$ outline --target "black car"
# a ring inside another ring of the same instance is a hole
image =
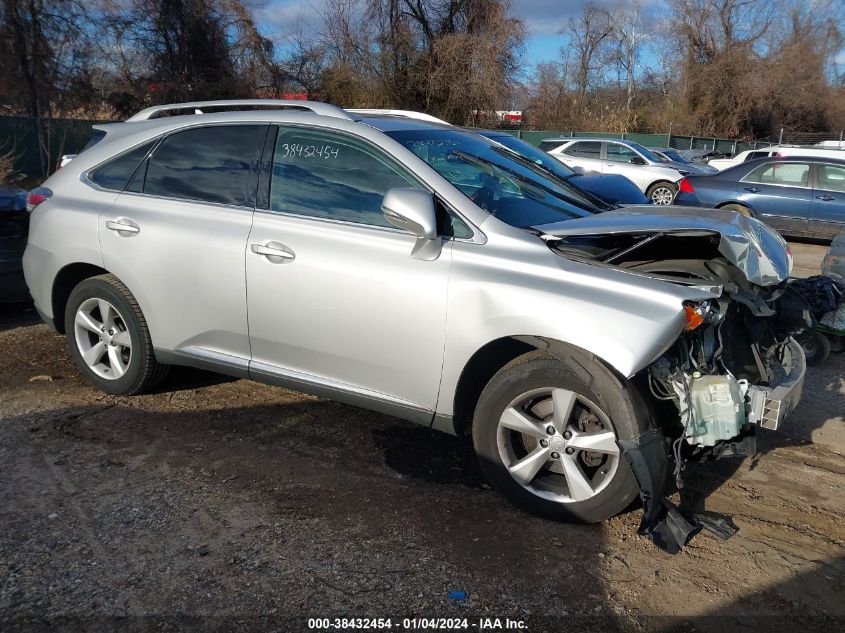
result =
[[[0,302],[15,302],[27,300],[30,295],[23,278],[21,261],[27,238],[29,217],[26,208],[27,192],[23,189],[7,187],[0,185]]]
[[[796,157],[780,158],[774,156],[745,162],[710,176],[688,176],[680,181],[675,204],[688,206],[729,208],[745,215],[757,217],[782,233],[795,236],[830,239],[845,232],[845,161],[820,157]]]

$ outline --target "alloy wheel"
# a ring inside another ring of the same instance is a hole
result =
[[[548,388],[529,391],[512,401],[502,414],[498,423],[497,438],[499,456],[513,479],[536,496],[562,503],[583,502],[599,494],[612,480],[619,466],[620,452],[612,425],[606,414],[593,402],[576,392],[561,388]]]
[[[651,198],[654,205],[670,205],[674,198],[674,191],[668,187],[662,186],[656,188],[652,191]]]
[[[124,318],[112,304],[102,298],[91,298],[84,301],[77,310],[74,321],[74,333],[76,343],[83,361],[97,376],[110,380],[117,380],[125,374],[130,364],[132,355],[132,342]]]

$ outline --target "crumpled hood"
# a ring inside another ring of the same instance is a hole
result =
[[[758,220],[729,210],[674,206],[631,206],[622,210],[600,213],[587,217],[532,227],[547,235],[559,237],[582,235],[604,235],[630,233],[644,234],[660,232],[689,235],[720,234],[719,252],[742,272],[750,282],[762,286],[776,285],[787,278],[792,268],[792,258],[791,251],[782,237],[772,229]]]

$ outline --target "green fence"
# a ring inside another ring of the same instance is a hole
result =
[[[29,184],[45,178],[57,168],[61,155],[80,152],[89,139],[92,125],[99,121],[72,119],[39,119],[32,117],[0,116],[0,154],[12,154],[14,169],[23,176],[24,183]]]
[[[754,149],[771,145],[769,142],[745,141],[707,137],[695,137],[670,134],[618,133],[563,131],[533,131],[509,130],[509,132],[535,145],[539,145],[542,140],[560,138],[612,138],[632,141],[647,147],[670,147],[678,149],[698,149],[715,150],[727,154],[732,154],[749,149]]]

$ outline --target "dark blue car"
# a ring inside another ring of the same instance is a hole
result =
[[[784,158],[770,157],[746,162],[713,175],[701,176],[688,176],[679,182],[679,190],[674,203],[687,206],[729,208],[758,218],[784,234],[794,236],[830,239],[845,232],[845,161],[820,157],[790,157]]]
[[[530,143],[506,132],[494,130],[473,130],[472,131],[495,141],[543,167],[576,188],[612,205],[651,204],[651,200],[629,179],[619,174],[578,173]]]
[[[12,302],[23,301],[29,298],[29,292],[24,281],[22,270],[22,256],[26,243],[29,217],[26,208],[27,193],[24,189],[10,188],[0,185],[0,302]]]

